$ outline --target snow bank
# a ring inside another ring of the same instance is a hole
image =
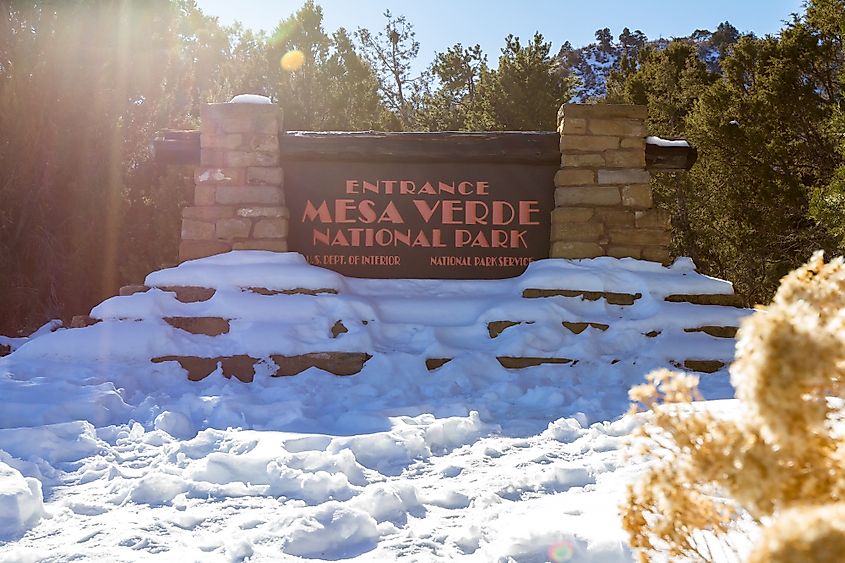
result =
[[[149,275],[150,291],[106,300],[91,312],[103,322],[86,328],[58,330],[29,341],[0,361],[0,535],[0,562],[31,559],[269,561],[291,558],[373,561],[544,561],[568,552],[571,561],[628,561],[632,559],[616,511],[626,485],[643,469],[626,458],[625,443],[638,419],[625,416],[628,389],[650,371],[678,358],[732,359],[734,341],[684,329],[705,326],[735,326],[748,311],[729,307],[664,301],[670,294],[732,294],[731,284],[698,274],[688,259],[668,267],[631,260],[540,261],[514,280],[469,281],[351,279],[307,264],[297,253],[237,252],[190,262]],[[275,368],[265,354],[316,351],[368,352],[374,355],[354,377],[335,377],[313,367],[294,377],[271,378]],[[152,364],[150,357],[173,353],[210,357],[246,353],[260,359],[251,385],[221,377],[221,367],[200,382],[190,382],[177,363]],[[526,288],[640,294],[630,306],[578,296],[523,298]],[[229,332],[213,337],[173,328],[166,318],[216,316],[229,320]],[[496,358],[502,356],[574,359],[571,363],[507,369]],[[731,398],[726,370],[701,378],[707,398]],[[206,301],[181,302],[171,286],[213,287],[216,293]],[[430,372],[425,358],[453,358]],[[515,321],[493,337],[489,323]],[[271,293],[305,288],[314,294]],[[272,289],[270,296],[252,292],[254,287]],[[730,413],[734,401],[725,401],[718,408]],[[347,332],[331,331],[340,320]]]
[[[24,478],[21,473],[4,463],[0,462],[0,540],[7,540],[22,534],[36,524],[44,515],[43,501],[41,483],[35,478]]]
[[[59,331],[26,344],[9,357],[10,362],[51,359],[67,363],[148,362],[151,358],[167,356],[217,357],[245,354],[255,358],[298,355],[314,352],[353,352],[380,355],[408,354],[421,358],[453,358],[478,353],[514,357],[554,357],[582,361],[601,359],[652,358],[665,363],[690,359],[729,361],[733,354],[733,341],[690,330],[703,326],[735,326],[748,311],[731,307],[664,301],[666,296],[676,294],[732,295],[731,283],[698,274],[689,259],[679,259],[670,267],[632,259],[546,260],[532,263],[522,277],[500,280],[374,280],[346,278],[332,271],[309,265],[300,254],[257,251],[239,251],[183,263],[148,275],[146,292],[110,298],[91,310],[91,316],[104,322],[81,329]],[[170,317],[211,317],[227,319],[229,331],[214,337],[188,333],[167,323]],[[200,286],[215,289],[210,299],[182,303],[171,288],[181,286]],[[533,299],[522,298],[525,290],[570,290],[575,294]],[[617,305],[597,296],[608,294],[630,295],[633,305]],[[490,335],[490,323],[513,321],[500,334]],[[585,330],[565,330],[560,323],[594,323]],[[333,332],[339,321],[345,333]]]

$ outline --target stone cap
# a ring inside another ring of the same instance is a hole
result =
[[[581,118],[622,119],[631,119],[646,120],[648,113],[647,106],[642,105],[624,104],[588,104],[566,103],[560,106],[558,113],[558,125],[566,117]]]

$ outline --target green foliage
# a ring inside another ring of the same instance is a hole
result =
[[[404,129],[411,128],[416,124],[416,112],[419,106],[424,84],[425,77],[412,77],[411,67],[419,52],[420,45],[416,38],[413,26],[404,16],[395,16],[388,10],[383,14],[387,21],[384,28],[375,35],[366,29],[358,28],[356,36],[360,43],[363,55],[375,71],[378,78],[379,90],[386,105],[395,117],[395,124]]]
[[[570,99],[574,86],[574,80],[562,73],[557,58],[550,56],[551,43],[545,42],[542,34],[536,33],[529,44],[522,45],[518,37],[508,36],[496,69],[490,69],[482,65],[477,89],[478,105],[468,116],[468,128],[480,130],[555,130],[557,125],[556,118],[559,106]]]
[[[461,130],[467,128],[471,116],[479,111],[480,98],[477,92],[482,72],[488,72],[486,55],[483,54],[479,45],[467,48],[459,43],[441,53],[437,53],[429,71],[439,83],[439,88],[433,93],[429,93],[424,100],[418,120],[422,128],[433,131],[440,130]]]
[[[722,24],[706,41],[721,48],[718,67],[706,64],[692,41],[675,41],[662,50],[645,48],[634,68],[610,76],[608,100],[649,105],[649,129],[653,134],[688,137],[699,150],[699,161],[692,171],[682,176],[658,175],[653,181],[658,204],[672,211],[676,253],[692,256],[706,272],[731,279],[750,302],[767,302],[782,276],[802,263],[815,249],[842,252],[845,230],[843,184],[844,173],[836,170],[843,160],[836,131],[843,131],[835,117],[842,98],[841,78],[843,2],[831,0],[810,1],[806,17],[793,20],[779,35],[760,38],[739,35],[730,24]]]
[[[178,217],[181,192],[173,191],[155,202],[144,202],[160,213],[147,214],[143,223],[135,223],[129,209],[141,182],[148,185],[158,182],[158,174],[146,166],[149,143],[155,129],[185,124],[198,94],[216,71],[209,52],[217,48],[212,43],[201,43],[180,24],[191,17],[196,23],[212,24],[196,12],[192,3],[155,0],[142,3],[118,2],[7,2],[0,22],[4,63],[0,63],[0,197],[4,202],[0,218],[0,304],[2,329],[31,328],[49,318],[87,310],[93,302],[113,294],[121,279],[120,271],[135,259],[128,242],[142,234],[153,265],[166,261],[166,252],[178,243],[178,231],[171,230],[172,216]],[[173,45],[194,49],[190,60]]]
[[[372,69],[359,54],[346,30],[341,28],[330,38],[322,28],[323,12],[312,0],[308,0],[296,13],[279,23],[265,49],[264,59],[267,65],[267,83],[276,85],[270,92],[284,111],[286,128],[290,130],[341,130],[380,129],[389,118],[378,95],[379,83]],[[292,71],[283,70],[279,63],[283,54],[297,49],[305,55],[305,62],[300,69]]]

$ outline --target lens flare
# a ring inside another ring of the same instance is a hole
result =
[[[305,61],[305,55],[299,50],[291,50],[283,55],[280,62],[282,69],[289,72],[293,72],[300,69],[303,65]]]
[[[554,563],[558,563],[570,561],[574,555],[573,544],[567,541],[563,541],[549,547],[548,552],[549,560]]]

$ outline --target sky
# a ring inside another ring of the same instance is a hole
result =
[[[553,44],[553,53],[566,41],[577,47],[593,42],[595,30],[607,27],[617,37],[624,27],[641,30],[651,39],[661,37],[686,36],[696,29],[715,29],[721,21],[729,21],[741,31],[751,31],[758,35],[777,33],[792,13],[801,13],[804,0],[709,0],[705,2],[690,0],[373,0],[316,0],[324,12],[324,27],[329,34],[341,26],[353,31],[361,26],[374,31],[384,26],[384,12],[387,8],[395,15],[405,15],[414,26],[420,46],[419,61],[424,68],[433,60],[435,52],[440,52],[459,42],[465,45],[479,44],[494,65],[508,33],[527,40],[538,30]],[[271,31],[277,23],[297,10],[305,0],[196,0],[205,14],[219,17],[221,23],[229,24],[237,20],[249,28]]]

